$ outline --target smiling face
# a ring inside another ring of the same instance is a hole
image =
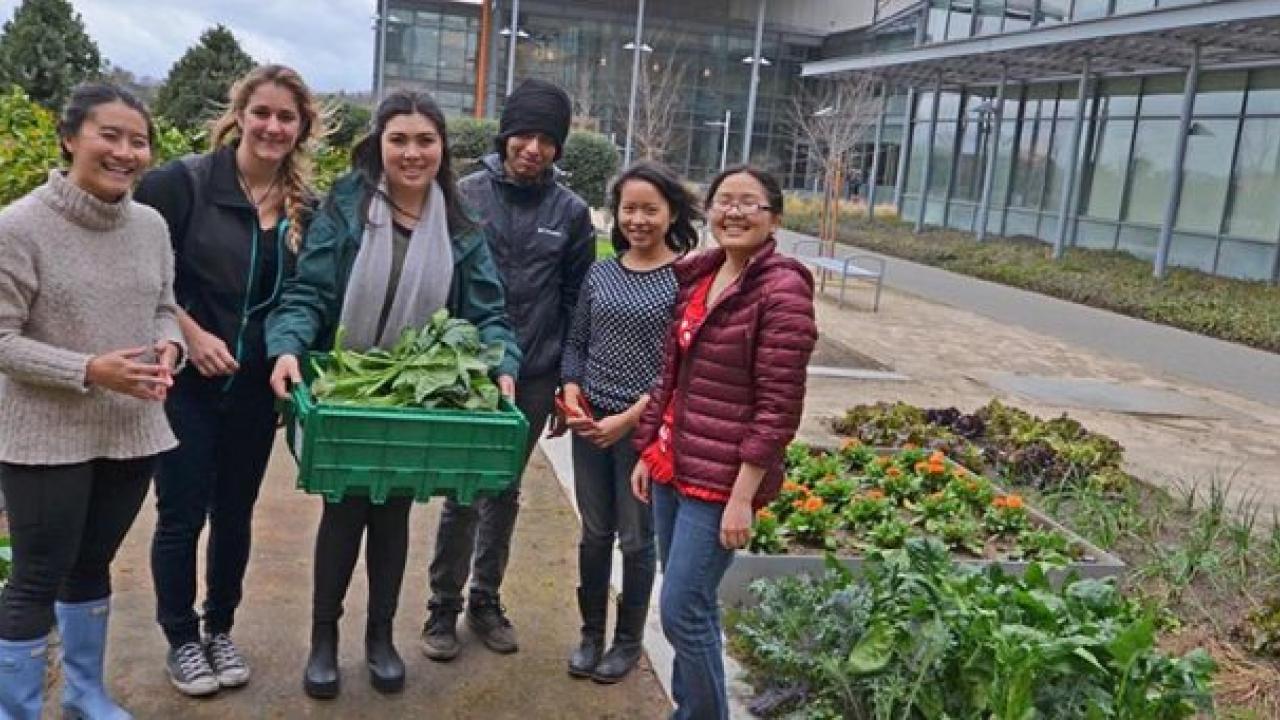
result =
[[[387,122],[381,137],[382,164],[388,184],[392,190],[425,190],[435,179],[441,165],[443,146],[437,126],[427,117],[418,113],[396,115]]]
[[[287,87],[271,82],[264,82],[251,93],[237,120],[241,130],[241,150],[259,162],[275,165],[281,164],[297,145],[302,129],[302,118],[297,99]]]
[[[139,174],[147,168],[151,161],[151,149],[146,118],[136,110],[118,100],[94,106],[76,133],[62,140],[65,149],[72,157],[68,178],[79,187],[101,200],[114,203],[129,191]]]
[[[623,236],[632,248],[644,252],[662,246],[673,219],[670,205],[659,189],[649,182],[637,178],[626,181],[621,189],[617,220]]]
[[[714,237],[720,245],[730,252],[752,252],[767,242],[779,226],[779,218],[769,207],[766,190],[760,182],[748,173],[736,173],[725,178],[716,190],[709,207],[709,218]]]
[[[513,135],[507,138],[505,147],[506,151],[505,165],[508,175],[521,182],[532,182],[538,180],[554,161],[557,153],[557,148],[554,138],[544,133],[531,132]]]

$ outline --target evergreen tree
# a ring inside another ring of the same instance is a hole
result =
[[[80,14],[75,12],[69,0],[23,0],[12,18],[4,24],[0,40],[0,84],[21,86],[30,98],[48,108],[58,110],[74,86],[80,82],[99,76],[103,62],[97,45],[86,33]]]
[[[217,115],[226,101],[231,84],[254,67],[256,63],[240,46],[231,31],[221,24],[204,32],[196,45],[192,46],[172,67],[157,95],[154,108],[157,114],[170,120],[174,125],[185,130],[195,130],[205,121]]]

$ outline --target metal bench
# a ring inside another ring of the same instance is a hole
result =
[[[838,258],[821,256],[821,240],[805,238],[792,242],[791,253],[796,259],[817,269],[824,277],[829,272],[841,279],[838,307],[843,307],[847,282],[849,278],[871,282],[875,284],[873,306],[873,312],[878,311],[882,282],[886,266],[884,259],[875,256],[854,254],[844,258]],[[807,245],[814,247],[814,254],[801,253],[801,248]],[[874,264],[874,268],[866,266]]]

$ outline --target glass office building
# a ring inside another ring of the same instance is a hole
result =
[[[741,161],[756,29],[757,0],[647,0],[641,57],[643,61],[637,134],[662,145],[662,158],[691,179],[702,180],[717,172],[723,159],[730,164]],[[389,0],[384,82],[388,88],[407,86],[430,90],[448,114],[497,116],[505,94],[511,26],[511,0],[485,3],[456,0]],[[631,81],[637,3],[633,0],[520,0],[514,78],[540,77],[564,86],[574,100],[577,126],[603,133],[623,146]],[[760,73],[750,159],[786,176],[789,187],[812,187],[817,169],[809,166],[804,146],[797,144],[788,123],[802,63],[822,57],[825,34],[767,16],[763,28]],[[885,140],[884,152],[892,156],[886,167],[891,181],[897,140]],[[727,158],[723,158],[725,111],[730,117]],[[867,146],[855,161],[863,164],[871,149]],[[645,90],[659,101],[645,103]],[[485,24],[490,29],[485,57]],[[890,135],[902,137],[896,124]],[[647,106],[669,105],[670,111]]]
[[[1158,272],[1176,264],[1223,275],[1276,282],[1280,277],[1280,0],[770,0],[763,30],[759,89],[750,158],[780,174],[791,189],[818,190],[821,173],[790,122],[797,91],[808,79],[869,72],[890,95],[879,144],[868,138],[850,154],[847,176],[876,174],[876,201],[894,201],[908,220],[986,234],[1035,237],[1059,249],[1074,246],[1123,250],[1152,260]],[[647,0],[641,85],[676,98],[669,112],[647,120],[667,162],[693,180],[705,180],[721,166],[724,113],[731,114],[727,162],[740,161],[756,26],[757,0]],[[506,86],[512,0],[386,0],[389,8],[384,63],[386,85],[430,89],[450,114],[497,116]],[[575,100],[577,125],[603,133],[624,145],[636,0],[520,0],[514,78],[542,77],[564,86]],[[812,7],[807,23],[793,20],[806,7]]]
[[[892,17],[899,38],[914,27],[915,43],[886,51],[875,26],[862,29],[843,41],[852,52],[809,64],[806,75],[874,72],[902,97],[901,112],[910,125],[907,162],[899,179],[898,197],[904,217],[921,223],[972,231],[1004,236],[1031,236],[1061,249],[1072,246],[1122,250],[1153,261],[1159,273],[1169,266],[1185,266],[1227,276],[1276,282],[1280,274],[1280,2],[1273,0],[1223,0],[1216,2],[1153,0],[929,0]]]

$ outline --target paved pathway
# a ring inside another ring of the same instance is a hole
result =
[[[1074,303],[849,246],[837,246],[836,253],[840,258],[856,253],[883,257],[889,265],[884,285],[919,297],[979,314],[1002,323],[1012,324],[1079,346],[1127,360],[1201,384],[1280,406],[1280,355]],[[779,235],[784,251],[796,240],[812,236],[784,230]]]
[[[116,607],[112,622],[110,680],[114,690],[139,720],[181,718],[470,718],[528,720],[547,718],[663,718],[671,711],[665,695],[647,662],[623,683],[611,688],[569,678],[564,669],[566,654],[576,640],[578,623],[575,603],[577,520],[541,453],[524,479],[526,488],[504,600],[521,639],[521,651],[511,656],[496,656],[477,642],[469,642],[454,663],[438,664],[425,659],[416,645],[427,597],[425,575],[440,502],[414,508],[409,566],[396,625],[397,645],[408,666],[407,690],[399,696],[383,696],[371,690],[363,663],[362,643],[366,592],[362,562],[357,568],[341,630],[342,697],[332,702],[311,701],[301,693],[301,672],[307,651],[313,539],[319,515],[319,501],[293,489],[294,467],[280,442],[274,455],[258,511],[254,552],[236,638],[253,663],[255,678],[248,687],[198,702],[184,698],[170,687],[163,669],[164,642],[153,620],[154,604],[147,552],[155,514],[150,499],[124,546],[115,569]]]

